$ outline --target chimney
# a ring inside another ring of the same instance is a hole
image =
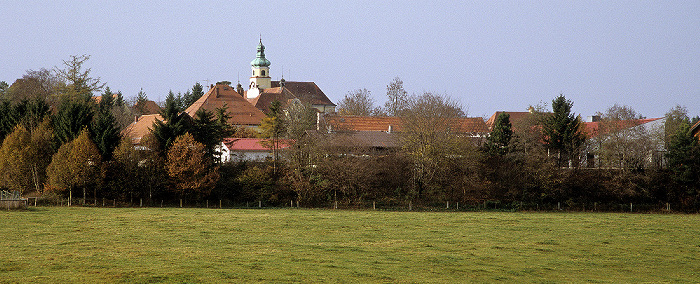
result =
[[[139,116],[135,116],[137,115],[133,116],[135,117],[134,122],[135,123],[137,123],[139,119]]]
[[[236,92],[240,94],[238,95],[244,96],[244,90],[241,84],[240,83],[239,81],[236,87]]]
[[[392,133],[392,125],[390,125],[389,124],[387,133]]]
[[[215,92],[216,90],[216,95],[215,93],[216,98],[219,98],[220,94],[219,93],[219,88],[217,85]]]

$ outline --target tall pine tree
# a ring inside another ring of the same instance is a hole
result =
[[[512,127],[510,121],[510,115],[506,113],[500,113],[497,118],[495,123],[494,128],[490,135],[487,139],[485,146],[485,152],[491,155],[506,155],[509,151],[509,146],[512,135]]]
[[[543,124],[543,139],[548,148],[556,152],[557,156],[557,162],[559,166],[564,166],[572,162],[574,152],[582,145],[585,140],[585,136],[582,130],[582,122],[571,110],[573,103],[562,95],[560,95],[552,101],[553,114],[545,117]]]
[[[83,98],[68,99],[64,99],[60,105],[56,114],[53,118],[53,126],[55,135],[59,145],[67,143],[78,137],[83,128],[90,125],[93,119],[95,112],[94,104],[89,97],[81,97]]]
[[[115,104],[115,100],[108,88],[104,94],[97,108],[96,116],[90,127],[91,135],[101,155],[105,161],[111,160],[113,151],[119,143],[121,138],[119,129],[115,123],[116,119],[112,113],[112,108]]]
[[[167,154],[167,152],[174,142],[176,138],[189,132],[191,127],[191,119],[188,114],[184,112],[180,107],[180,101],[171,91],[166,98],[165,106],[161,111],[161,115],[165,121],[156,120],[153,125],[152,132],[158,144],[160,153],[164,158]]]

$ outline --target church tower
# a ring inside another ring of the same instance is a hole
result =
[[[265,58],[265,52],[264,54],[265,47],[260,39],[260,41],[257,47],[257,54],[255,59],[251,63],[252,75],[250,78],[249,90],[247,94],[247,98],[254,98],[258,96],[262,90],[266,89],[271,87],[271,78],[269,72],[270,61]]]

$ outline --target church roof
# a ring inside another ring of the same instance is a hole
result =
[[[199,99],[186,109],[186,113],[194,118],[196,111],[202,108],[213,113],[217,109],[226,105],[228,108],[228,112],[231,117],[228,121],[230,125],[259,125],[265,114],[255,107],[245,99],[231,86],[222,84],[217,84]]]
[[[289,101],[295,99],[295,96],[286,88],[277,87],[273,88],[269,88],[265,89],[258,97],[247,100],[258,109],[266,113],[267,113],[272,102],[277,101],[281,102],[283,109],[287,105]]]
[[[285,81],[284,88],[291,92],[291,93],[303,103],[306,103],[314,105],[321,105],[336,106],[323,92],[314,82],[303,82]],[[280,87],[280,81],[271,81],[271,88]]]

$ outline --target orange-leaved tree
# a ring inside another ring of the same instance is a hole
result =
[[[79,187],[83,188],[83,198],[85,201],[86,193],[86,187],[90,184],[96,183],[100,177],[100,172],[101,156],[97,148],[90,138],[87,128],[84,128],[76,139],[61,146],[58,151],[52,158],[51,164],[47,167],[47,174],[50,187],[61,189],[69,189],[71,197],[73,187]]]
[[[196,142],[191,134],[187,133],[177,138],[168,152],[166,165],[166,169],[171,180],[175,186],[176,192],[182,197],[188,195],[195,194],[200,197],[209,194],[219,178],[218,168],[213,166],[211,160],[205,158],[205,147],[202,143]]]
[[[6,137],[0,148],[0,184],[10,189],[19,191],[21,193],[32,188],[31,165],[30,161],[31,135],[23,126],[18,125],[11,134]]]

